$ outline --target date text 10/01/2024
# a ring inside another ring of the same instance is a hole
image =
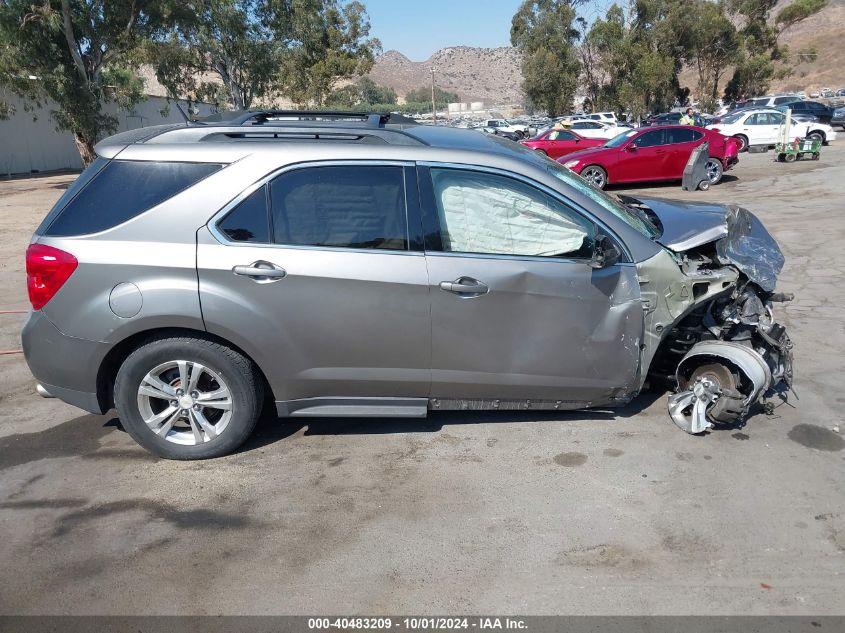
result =
[[[462,617],[409,617],[396,619],[381,617],[353,617],[349,618],[308,618],[308,628],[312,630],[329,629],[338,629],[387,630],[394,629],[417,630],[451,630],[460,629],[499,630],[523,630],[527,628],[525,621],[517,618],[483,617],[470,618]]]

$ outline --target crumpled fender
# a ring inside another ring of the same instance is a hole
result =
[[[742,416],[746,413],[751,404],[767,392],[772,383],[772,377],[770,369],[764,358],[754,349],[738,343],[727,341],[704,341],[695,344],[679,363],[676,373],[678,384],[698,366],[713,360],[721,361],[732,367],[736,368],[751,385],[751,389],[742,402]],[[707,413],[719,397],[719,392],[706,383],[697,383],[689,386],[686,390],[669,396],[669,412],[674,422],[683,430],[692,434],[697,434],[712,426]],[[684,414],[691,407],[691,414]],[[723,393],[722,398],[730,397]]]
[[[744,376],[753,386],[753,390],[746,398],[746,404],[749,405],[755,401],[768,390],[772,382],[772,376],[768,365],[762,356],[755,350],[745,345],[729,341],[703,341],[694,345],[679,364],[676,373],[676,379],[680,380],[688,367],[693,368],[700,364],[693,361],[702,357],[712,357],[725,360],[737,367]]]

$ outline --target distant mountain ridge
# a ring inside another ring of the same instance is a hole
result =
[[[464,46],[457,46],[439,49],[427,60],[415,63],[397,50],[388,50],[378,58],[369,76],[375,83],[392,87],[401,98],[411,90],[431,84],[431,67],[435,69],[435,85],[441,89],[457,93],[463,102],[482,101],[489,105],[521,105],[525,97],[520,87],[522,79],[520,66],[521,62],[519,52],[512,47],[484,48]]]
[[[435,82],[438,87],[458,94],[463,102],[482,101],[489,105],[521,105],[525,99],[521,86],[521,59],[518,51],[511,47],[485,48],[465,46],[455,46],[439,49],[427,60],[415,63],[397,50],[388,50],[378,58],[369,76],[378,84],[392,87],[401,98],[411,90],[431,84],[430,68],[435,67]],[[788,78],[774,81],[769,91],[804,90],[828,87],[835,89],[845,88],[845,0],[828,0],[827,5],[819,12],[788,30],[780,39],[794,53],[809,48],[815,48],[818,54],[814,60],[805,58]],[[693,89],[695,84],[693,73],[687,71],[682,74],[681,81]],[[781,0],[773,11],[773,15],[793,0]]]

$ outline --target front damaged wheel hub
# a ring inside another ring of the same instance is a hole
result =
[[[686,391],[670,396],[669,401],[669,412],[675,424],[680,428],[688,433],[695,434],[703,432],[714,425],[708,419],[707,412],[717,401],[722,393],[719,384],[709,378],[703,377],[696,380]]]

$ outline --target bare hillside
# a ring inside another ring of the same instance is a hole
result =
[[[828,5],[817,14],[796,25],[784,33],[782,40],[790,49],[793,54],[810,47],[815,48],[818,54],[815,60],[807,60],[797,65],[793,74],[789,77],[774,84],[772,88],[776,90],[818,89],[826,86],[837,90],[845,87],[845,0],[828,0]],[[775,11],[790,3],[790,0],[781,0]]]
[[[410,60],[398,51],[392,50],[385,52],[378,60],[369,75],[376,83],[392,87],[402,97],[411,90],[430,85],[431,78],[430,71],[434,67],[436,85],[442,89],[457,93],[464,102],[483,101],[487,104],[518,104],[522,102],[520,59],[517,51],[511,47],[482,48],[459,46],[440,49],[426,61],[416,62]]]

